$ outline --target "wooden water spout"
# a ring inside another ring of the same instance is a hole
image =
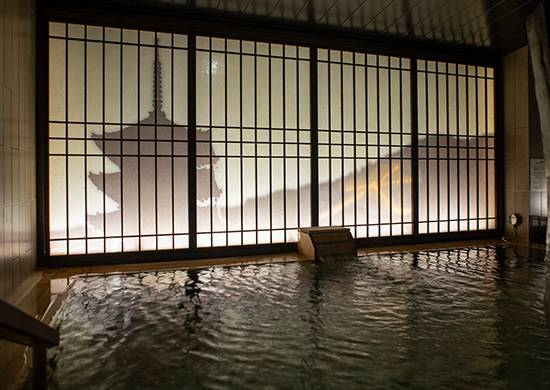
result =
[[[309,228],[300,228],[298,240],[298,252],[312,259],[317,260],[324,258],[333,258],[349,256],[356,256],[356,243],[352,236],[349,228],[339,227],[313,227]]]

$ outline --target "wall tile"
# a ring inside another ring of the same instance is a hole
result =
[[[6,248],[5,246],[5,252],[6,264],[13,259],[14,252],[13,245],[13,205],[6,205],[4,209],[4,236]],[[11,271],[11,267],[8,264],[8,266]]]
[[[31,249],[33,253],[32,266],[32,270],[34,273],[36,260],[37,250],[37,228],[36,230],[37,223],[37,216],[36,212],[37,206],[36,195],[35,198],[29,203],[31,203],[31,207],[32,213],[31,212],[32,242],[32,249]]]
[[[31,113],[34,113],[34,106],[28,100],[25,103],[25,116],[26,120],[25,133],[25,140],[26,138],[25,146],[23,150],[28,153],[31,153],[32,151],[33,138],[32,125],[33,122]]]
[[[22,156],[24,151],[26,150],[27,144],[29,141],[27,133],[28,123],[29,117],[28,119],[26,107],[26,102],[25,98],[21,97],[19,99],[19,114],[21,119],[19,129],[19,149]]]
[[[36,199],[35,138],[35,63],[35,18],[36,0],[0,0],[0,111],[1,115],[0,126],[0,248],[0,297],[6,297],[27,277],[36,269]]]
[[[4,32],[4,28],[5,24],[4,19],[3,17],[0,17],[0,44],[1,42],[2,46],[0,49],[0,86],[4,87]],[[3,5],[4,0],[0,0],[0,12],[4,12],[4,3]],[[3,99],[3,95],[1,93],[0,99]],[[0,108],[3,107],[3,103],[0,107]]]
[[[19,68],[18,77],[18,90],[19,92],[18,97],[23,98],[27,97],[26,83],[28,63],[26,53],[24,47],[24,42],[18,41],[18,70]]]
[[[0,240],[0,298],[8,297],[22,282],[36,270],[36,182],[35,151],[36,128],[35,123],[35,20],[36,0],[0,0]],[[8,387],[18,376],[24,364],[24,347],[15,344],[0,341],[0,387]]]
[[[20,46],[23,47],[24,41],[25,24],[28,22],[28,18],[26,16],[26,0],[19,0],[15,2],[14,17],[14,34]]]
[[[18,257],[13,260],[12,261],[12,272],[13,284],[16,286],[20,285],[21,281],[22,282],[21,278],[20,265],[20,258]]]
[[[5,96],[4,89],[3,85],[0,84],[1,89],[0,92],[0,146],[4,145],[5,122],[5,116],[4,109],[5,105],[4,104]]]
[[[12,101],[11,96],[11,90],[4,86],[4,133],[3,164],[4,171],[3,169],[4,204],[11,204],[12,200],[11,195],[11,179],[12,175],[11,166],[11,148],[10,144],[11,118],[11,112],[12,114],[11,105]]]
[[[515,159],[515,150],[514,146],[515,138],[515,100],[513,97],[505,99],[504,104],[504,157],[506,160],[511,159]]]
[[[504,150],[505,166],[504,170],[505,184],[505,215],[515,212],[522,215],[524,223],[517,228],[517,238],[521,240],[529,240],[528,218],[530,210],[529,179],[529,113],[528,90],[528,55],[527,46],[508,55],[503,58],[504,88],[505,99],[504,104]],[[506,222],[505,227],[505,236],[511,236],[514,230]]]
[[[2,297],[7,296],[7,281],[9,277],[10,277],[6,271],[5,263],[6,259],[5,252],[4,227],[4,206],[0,206],[0,293]]]
[[[527,64],[528,64],[529,59],[528,46],[524,46],[516,51],[516,66]]]
[[[0,177],[0,206],[4,205],[5,203],[4,199],[5,199],[4,193],[5,181],[6,180],[4,175],[1,176],[3,177]],[[3,145],[0,145],[0,174],[4,174],[4,149],[5,149]]]
[[[526,62],[516,66],[515,90],[516,90],[515,98],[516,100],[515,110],[516,120],[516,127],[524,127],[529,126],[529,101],[528,84],[528,65]]]
[[[25,253],[31,253],[33,245],[33,235],[32,233],[34,229],[32,215],[34,211],[33,206],[33,201],[28,201],[25,205],[25,217],[24,215],[26,225],[25,229],[26,233],[25,240],[25,247],[24,249]],[[29,271],[34,271],[34,268]]]
[[[2,145],[8,145],[9,139],[10,129],[11,131],[12,105],[11,90],[7,86],[3,86],[3,111],[2,120],[3,124],[1,142]]]
[[[19,150],[12,148],[11,151],[12,169],[11,167],[12,175],[12,201],[15,205],[22,201],[20,194],[20,186],[19,188],[20,180],[20,176],[21,174],[19,160]]]
[[[11,206],[4,206],[3,211],[3,231],[4,253],[3,261],[4,265],[5,279],[5,291],[6,295],[14,289],[12,270],[12,266],[11,262],[12,258],[11,227],[11,223],[10,222],[12,213],[11,212]]]
[[[3,85],[11,89],[12,64],[12,60],[11,56],[12,50],[12,41],[11,37],[12,31],[11,27],[12,23],[11,19],[12,1],[14,0],[4,0],[4,7],[2,15],[4,28],[3,39],[3,65],[4,70]]]
[[[19,246],[20,240],[20,211],[22,204],[20,203],[14,203],[12,210],[12,259],[20,258],[20,250]]]
[[[515,160],[506,160],[504,163],[504,173],[505,177],[504,184],[505,190],[515,191],[516,187],[516,164]]]
[[[0,383],[8,383],[4,380],[3,379],[3,375],[5,375],[4,370],[5,372],[5,367],[7,367],[9,361],[8,356],[8,342],[3,340],[0,340]]]
[[[516,212],[515,206],[516,202],[515,197],[515,191],[505,191],[505,202],[504,200],[506,213],[505,216],[506,216],[512,213]],[[505,236],[510,237],[513,235],[513,229],[509,223],[505,223]]]
[[[518,238],[524,240],[528,240],[529,236],[529,201],[530,196],[529,191],[517,191],[515,195],[516,204],[515,211],[521,215],[522,219],[522,223],[517,227]]]
[[[10,139],[12,148],[19,148],[19,139],[18,135],[19,125],[19,121],[23,118],[20,118],[19,113],[19,85],[18,81],[19,75],[19,63],[18,58],[19,48],[17,44],[14,44],[12,51],[12,58],[16,58],[13,61],[14,68],[12,72],[12,80],[11,91],[12,105],[11,126]]]
[[[503,88],[504,92],[504,96],[506,99],[514,97],[515,91],[515,58],[514,54],[511,54],[503,58],[503,72],[504,84]]]
[[[530,171],[529,148],[529,128],[522,127],[516,129],[515,147],[516,151],[515,172],[516,181],[515,186],[516,190],[529,191],[530,183]]]
[[[0,119],[2,123],[0,138],[0,144],[5,146],[8,136],[7,136],[10,127],[9,123],[11,116],[11,90],[5,86],[2,86],[2,107],[0,107],[2,111],[2,115]]]

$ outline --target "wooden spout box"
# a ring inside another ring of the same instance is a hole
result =
[[[352,256],[356,256],[356,243],[352,236],[349,228],[341,227],[311,227],[309,228],[300,228],[298,240],[298,252],[312,259],[317,260],[322,257]]]

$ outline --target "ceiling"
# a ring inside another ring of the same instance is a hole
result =
[[[489,51],[495,54],[505,54],[527,44],[524,24],[525,20],[542,0],[46,0],[50,5],[60,3],[74,3],[80,6],[104,6],[129,9],[166,11],[194,16],[236,21],[260,23],[272,26],[291,26],[316,31],[347,33],[372,38],[378,38],[464,49],[475,48]]]

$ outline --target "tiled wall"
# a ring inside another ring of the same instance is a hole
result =
[[[503,60],[504,80],[504,125],[505,201],[505,216],[514,213],[519,213],[524,221],[517,228],[517,238],[524,241],[529,239],[530,188],[529,163],[529,77],[528,47],[524,47],[506,56]],[[505,234],[508,238],[513,235],[513,229],[509,223],[505,221]]]
[[[0,297],[6,297],[27,277],[36,269],[36,230],[35,107],[35,22],[36,0],[0,0],[0,40],[2,44],[0,52],[0,84],[2,88],[0,96],[1,117],[0,128]]]
[[[36,194],[35,181],[36,177],[35,160],[35,41],[36,0],[0,0],[0,103],[0,297],[11,302],[16,288],[36,270]],[[19,374],[24,363],[24,347],[16,344],[0,340],[0,388],[7,388]],[[17,306],[28,312],[37,311],[32,302],[23,300]]]

